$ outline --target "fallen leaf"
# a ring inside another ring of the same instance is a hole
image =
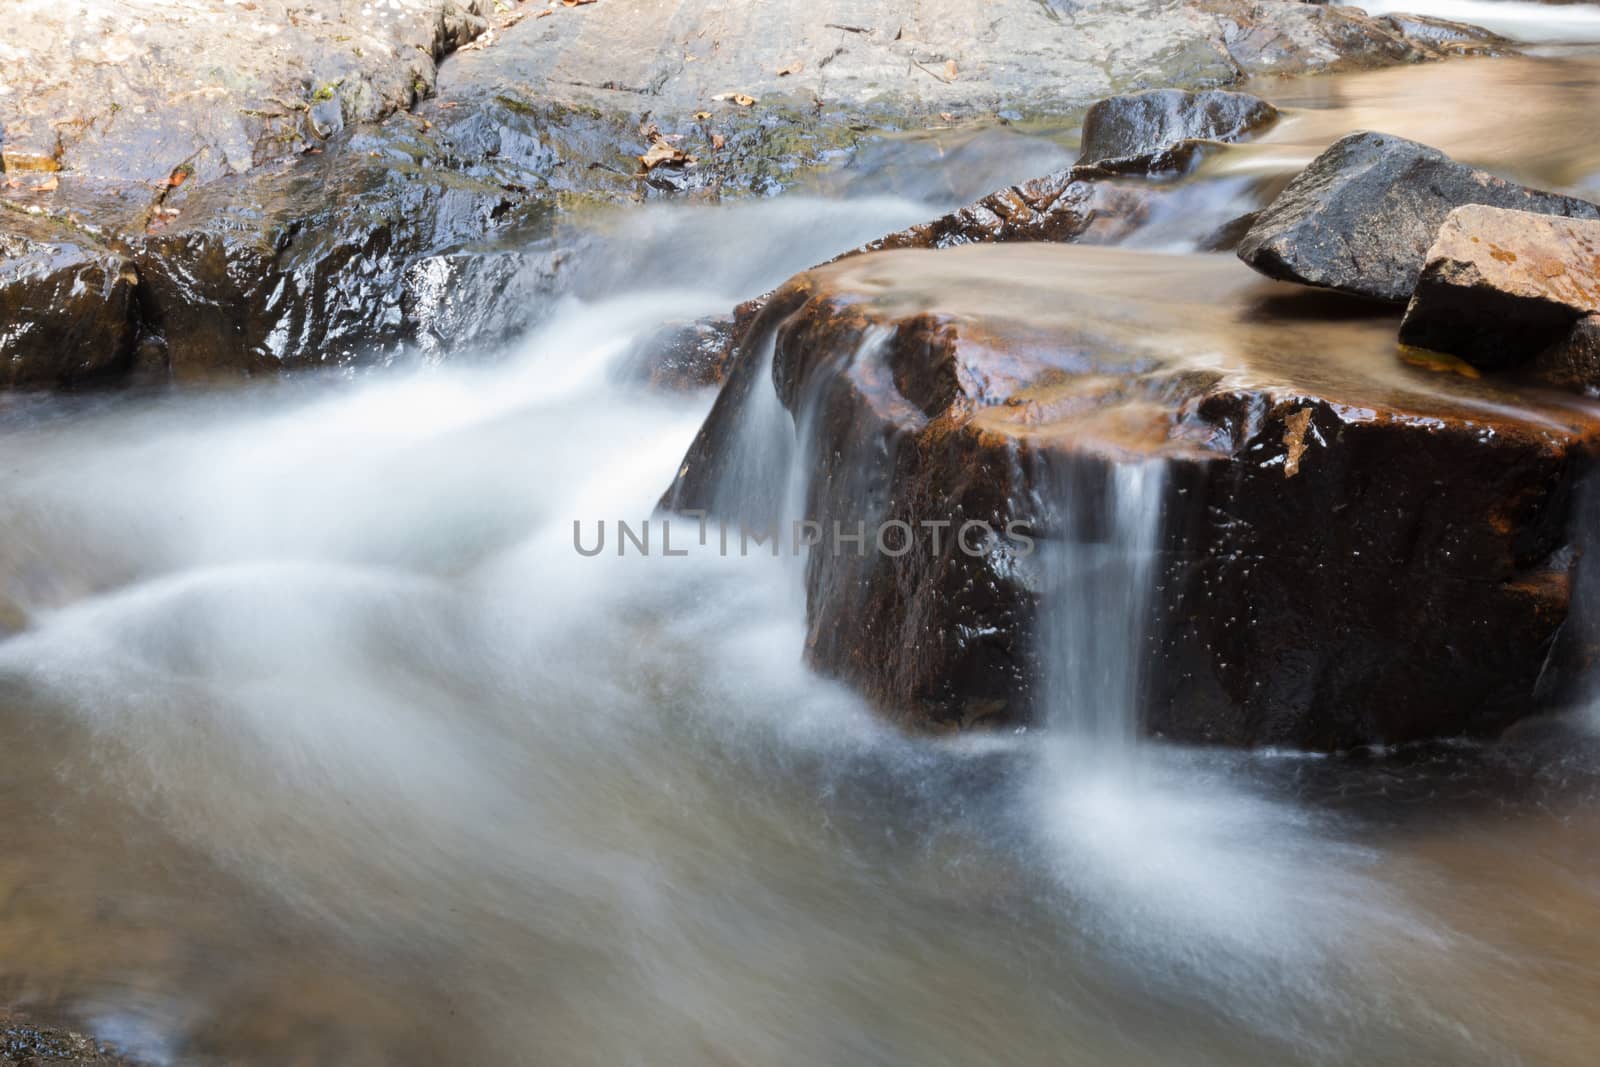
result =
[[[752,107],[756,102],[755,98],[743,93],[728,92],[715,95],[711,98],[716,101],[729,101],[740,107]]]
[[[776,71],[776,75],[780,77],[798,74],[804,70],[804,64],[800,61],[796,61]]]
[[[563,6],[570,8],[582,5],[591,4],[596,0],[560,0]]]
[[[711,143],[714,150],[720,150],[724,148],[726,142],[724,137],[718,133],[711,136]]]
[[[953,81],[958,77],[959,71],[957,63],[953,60],[949,60],[945,65],[945,72],[948,79]]]
[[[647,173],[662,165],[682,166],[694,163],[694,158],[673,145],[665,138],[657,134],[653,140],[650,147],[645,154],[637,157]]]
[[[48,192],[55,191],[59,186],[59,180],[53,173],[50,177],[35,187],[35,191],[44,192]]]
[[[541,19],[549,16],[553,14],[553,10],[548,9],[538,13],[535,17],[535,19]]]
[[[939,112],[939,118],[946,123],[954,122],[956,117],[954,113],[948,112]]]
[[[711,112],[705,111],[695,112],[693,117],[697,121],[705,121],[711,119],[713,116]]]

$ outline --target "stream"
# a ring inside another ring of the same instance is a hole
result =
[[[512,349],[420,368],[224,386],[0,399],[0,737],[0,1003],[70,1021],[154,1064],[511,1063],[579,1065],[1588,1064],[1600,1035],[1600,716],[1528,721],[1492,744],[1445,743],[1334,756],[1137,744],[1114,708],[1128,700],[1129,614],[1116,581],[1046,628],[1062,656],[1047,682],[1082,718],[1055,729],[943,739],[905,735],[803,662],[805,596],[794,560],[699,551],[680,558],[576,554],[572,522],[648,518],[710,406],[712,395],[654,393],[628,376],[630,353],[662,323],[720,312],[843,250],[1072,160],[1073,131],[988,127],[893,138],[807,190],[719,207],[649,204],[605,219],[574,291]],[[1410,136],[1523,182],[1600,198],[1600,58],[1600,7],[1448,0],[1422,10],[1471,20],[1538,43],[1537,54],[1248,85],[1289,112],[1258,141],[1215,153],[1128,245],[1189,254],[1220,223],[1263,204],[1327,143],[1356,128]],[[1133,469],[1111,528],[1133,549],[1153,535],[1147,500],[1159,472]]]

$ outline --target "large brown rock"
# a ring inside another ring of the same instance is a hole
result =
[[[1421,274],[1430,247],[1451,210],[1475,204],[1574,218],[1600,219],[1600,208],[1581,199],[1529,189],[1457,162],[1433,148],[1387,134],[1360,131],[1343,138],[1319,155],[1255,220],[1236,251],[1241,259],[1270,277],[1397,303],[1408,301]]]
[[[750,329],[725,388],[663,502],[759,523],[785,494],[752,491],[772,479],[750,467],[751,423],[761,392],[774,389],[791,412],[763,433],[810,435],[789,454],[803,456],[805,515],[823,525],[905,521],[915,530],[914,550],[899,556],[813,550],[807,566],[808,656],[819,669],[847,680],[901,720],[926,728],[1040,723],[1052,717],[1040,628],[1077,602],[1041,562],[1071,543],[1110,544],[1129,466],[1158,461],[1160,525],[1137,658],[1145,668],[1137,709],[1146,732],[1182,740],[1327,748],[1494,731],[1559,694],[1577,659],[1562,634],[1575,563],[1566,538],[1572,495],[1600,439],[1600,418],[1483,381],[1431,373],[1394,359],[1393,318],[1351,318],[1348,309],[1258,278],[1230,260],[1047,245],[861,255],[800,276],[778,292]],[[1012,535],[989,538],[976,559],[922,523],[971,521],[1031,532],[1039,552]],[[1114,625],[1115,619],[1086,614],[1085,625]]]
[[[1591,315],[1580,320],[1552,345],[1537,356],[1533,363],[1533,374],[1539,380],[1557,387],[1584,393],[1593,396],[1600,396],[1600,315]]]
[[[1496,369],[1527,362],[1565,336],[1579,319],[1600,310],[1600,221],[1574,220],[1474,205],[1451,211],[1432,245],[1401,329],[1402,342],[1456,355],[1481,368]]]

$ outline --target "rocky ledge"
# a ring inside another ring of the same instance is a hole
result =
[[[1216,87],[1253,74],[1338,70],[1501,50],[1505,42],[1469,28],[1281,0],[1099,0],[1081,5],[1002,0],[976,8],[965,0],[777,1],[734,7],[712,0],[567,4],[476,0],[346,0],[310,6],[274,0],[123,5],[103,0],[24,0],[0,51],[0,385],[50,387],[120,379],[135,372],[182,377],[388,361],[502,341],[533,321],[580,229],[563,225],[575,208],[655,197],[769,194],[849,159],[866,139],[939,125],[1043,119],[1073,123],[1096,98],[1155,86]]]
[[[1159,515],[1142,657],[1148,665],[1139,701],[1148,733],[1190,741],[1325,748],[1494,731],[1562,695],[1583,652],[1567,614],[1578,560],[1566,540],[1575,492],[1600,443],[1600,413],[1576,401],[1410,365],[1396,358],[1395,318],[1259,277],[1231,258],[1158,256],[1096,248],[1028,245],[858,255],[793,279],[750,326],[733,371],[664,504],[764,521],[729,484],[748,479],[749,430],[762,393],[774,389],[799,428],[807,516],[823,527],[909,523],[915,546],[903,554],[812,551],[807,568],[809,659],[821,670],[849,681],[906,723],[933,728],[1035,724],[1045,716],[1039,643],[1053,612],[1072,611],[1083,593],[1047,566],[1052,553],[1111,540],[1131,470],[1159,464]],[[971,520],[994,531],[975,556],[950,533]],[[1116,622],[1088,613],[1086,626]]]

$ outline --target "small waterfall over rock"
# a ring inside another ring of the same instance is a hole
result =
[[[1102,464],[1092,459],[1078,459],[1054,468],[1047,466],[1035,488],[1050,525],[1039,545],[1041,588],[1036,640],[1043,705],[1041,720],[1068,735],[1100,746],[1129,747],[1139,733],[1145,665],[1149,655],[1150,619],[1160,608],[1154,595],[1163,530],[1163,503],[1168,480],[1164,459],[1124,460]]]

